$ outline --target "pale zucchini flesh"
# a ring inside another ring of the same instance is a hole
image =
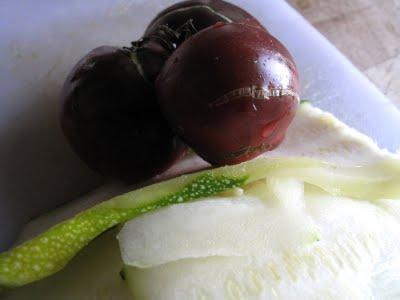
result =
[[[289,248],[270,235],[270,239],[263,239],[263,234],[257,233],[261,243],[269,243],[274,252],[265,252],[261,246],[258,253],[252,253],[252,245],[242,236],[243,245],[242,256],[225,253],[221,255],[202,249],[202,255],[193,256],[183,255],[179,257],[170,256],[169,260],[144,267],[132,264],[125,260],[127,281],[134,297],[144,299],[269,299],[399,299],[400,293],[400,225],[398,217],[386,211],[372,201],[361,201],[343,197],[333,196],[323,192],[305,195],[305,207],[304,214],[297,214],[298,221],[311,218],[312,224],[320,230],[318,239],[299,242]],[[185,215],[186,206],[197,205],[193,203],[176,207],[173,215],[169,214],[169,222],[177,227],[192,222],[186,218],[179,218]],[[166,236],[164,240],[160,234],[158,240],[147,247],[143,247],[141,251],[152,251],[151,247],[157,247],[161,252],[169,246],[171,236]],[[296,238],[296,234],[290,235],[285,228],[288,225],[275,220],[269,229]],[[201,203],[211,210],[221,204],[216,200]],[[137,225],[152,219],[150,214],[131,222]],[[198,243],[187,238],[193,251]],[[178,241],[186,235],[178,231],[175,237]],[[196,222],[198,217],[194,209],[191,216]],[[209,251],[217,245],[205,243]],[[241,205],[241,200],[234,200],[231,205]],[[221,246],[226,247],[229,243],[224,242]],[[207,217],[203,217],[203,222],[207,223]],[[132,243],[136,239],[132,235]],[[164,220],[164,227],[168,220]],[[160,233],[164,232],[160,227]]]
[[[7,252],[0,254],[0,286],[4,288],[21,286],[41,279],[51,275],[60,270],[82,249],[91,241],[106,230],[135,217],[162,207],[208,197],[233,188],[240,187],[258,180],[271,177],[284,178],[295,178],[309,184],[314,185],[334,195],[343,196],[360,199],[400,198],[400,180],[399,163],[384,160],[373,165],[352,167],[340,167],[317,160],[301,157],[291,157],[289,158],[260,158],[239,165],[224,167],[183,176],[122,195],[100,204],[79,214],[75,217],[57,225],[35,238]]]

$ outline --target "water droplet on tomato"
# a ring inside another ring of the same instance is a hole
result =
[[[262,133],[261,134],[263,138],[267,138],[267,137],[271,136],[271,135],[275,130],[279,122],[279,120],[277,120],[269,123],[262,129]]]

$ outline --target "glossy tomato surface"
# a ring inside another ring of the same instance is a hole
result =
[[[286,130],[294,117],[298,104],[299,83],[296,66],[289,52],[280,42],[267,32],[258,28],[241,24],[219,24],[198,33],[183,43],[167,61],[156,81],[156,88],[159,102],[167,119],[178,135],[201,156],[206,160],[215,165],[235,164],[253,158],[266,151],[271,150],[278,146],[284,138]]]
[[[220,22],[229,23],[233,22],[240,23],[244,22],[254,26],[263,27],[251,14],[237,6],[222,0],[191,0],[180,2],[167,8],[158,14],[151,22],[146,30],[145,35],[149,35],[155,32],[159,26],[166,25],[175,30],[185,24],[188,20],[192,20],[195,29],[199,31]]]
[[[77,154],[88,166],[104,175],[132,182],[146,179],[168,168],[184,151],[185,147],[173,133],[162,115],[156,100],[154,87],[146,81],[140,73],[128,50],[108,46],[104,46],[95,49],[82,58],[70,73],[63,87],[62,98],[61,126],[66,137]]]

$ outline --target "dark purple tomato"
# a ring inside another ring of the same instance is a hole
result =
[[[188,20],[192,20],[194,27],[199,31],[220,22],[229,23],[245,23],[262,28],[265,28],[252,15],[239,7],[221,0],[191,0],[180,2],[165,9],[157,15],[146,29],[145,36],[149,35],[155,32],[160,25],[166,25],[172,29],[176,30],[186,23]]]
[[[135,53],[128,49],[123,49],[104,45],[93,50],[80,60],[70,73],[64,85],[62,93],[62,103],[61,124],[63,132],[78,155],[92,169],[104,175],[132,182],[147,179],[171,166],[185,151],[185,147],[174,134],[163,117],[156,100],[154,87],[143,75],[143,68],[139,64]]]
[[[214,165],[234,164],[248,160],[276,147],[281,143],[298,107],[299,82],[296,66],[288,50],[276,39],[267,32],[258,28],[241,24],[217,24],[196,34],[184,42],[167,61],[156,81],[158,99],[165,116],[177,134],[203,158]]]
[[[133,47],[125,49],[130,50],[131,54],[130,54],[135,63],[139,66],[139,70],[144,79],[153,84],[161,69],[164,65],[167,59],[181,42],[196,32],[193,32],[190,27],[190,23],[187,23],[187,27],[183,27],[177,30],[173,30],[167,26],[162,25],[157,28],[157,30],[150,35],[144,37],[137,41],[131,43]]]

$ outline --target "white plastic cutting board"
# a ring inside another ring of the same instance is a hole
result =
[[[129,45],[130,41],[138,38],[151,18],[160,10],[177,1],[169,0],[106,0],[88,1],[72,0],[68,1],[2,0],[0,4],[0,250],[6,248],[13,239],[21,226],[28,218],[73,198],[100,184],[102,180],[90,171],[77,159],[68,146],[59,129],[58,122],[59,103],[58,94],[66,74],[79,58],[94,47],[101,45]],[[303,89],[301,97],[309,99],[318,106],[333,113],[343,121],[375,139],[381,147],[394,151],[400,147],[400,112],[373,86],[326,40],[283,0],[231,0],[255,15],[276,36],[285,44],[295,57],[300,70]]]

